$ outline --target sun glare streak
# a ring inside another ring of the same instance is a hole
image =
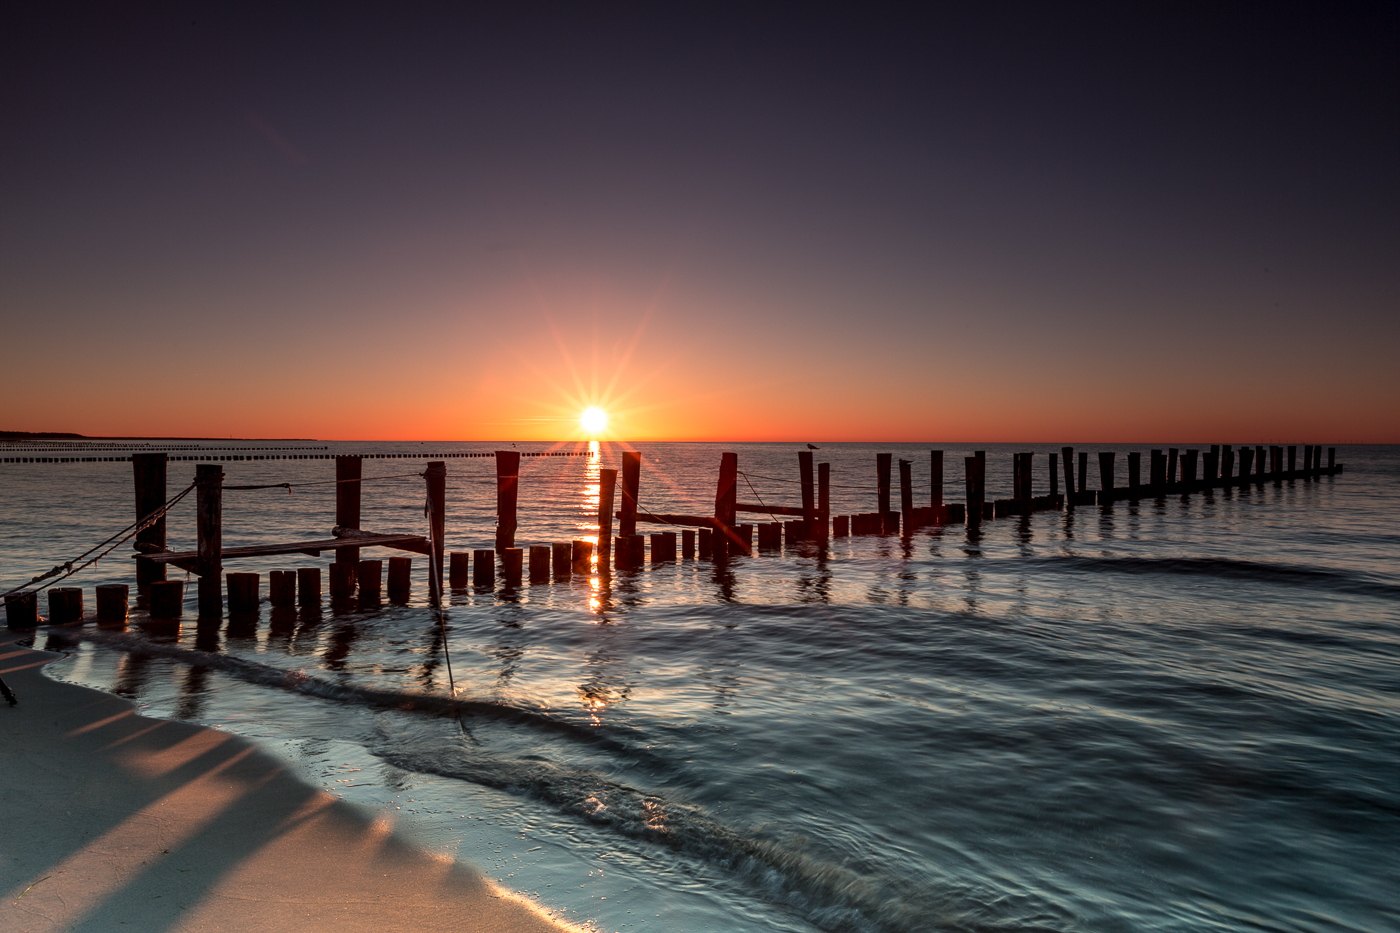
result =
[[[597,406],[590,406],[581,413],[580,420],[580,425],[585,432],[595,436],[605,431],[608,425],[608,414]]]

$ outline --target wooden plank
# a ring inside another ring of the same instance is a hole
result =
[[[321,552],[344,547],[346,542],[352,539],[357,547],[387,547],[423,554],[429,553],[426,537],[411,535],[370,535],[347,538],[227,548],[222,548],[221,555],[223,559],[303,553],[318,557]],[[197,551],[176,552],[162,551],[148,554],[136,555],[158,564],[174,564],[193,571],[199,556]]]
[[[719,520],[712,517],[669,514],[638,513],[635,518],[636,522],[707,528],[714,528]],[[797,514],[801,514],[801,510],[793,510]]]
[[[757,504],[737,503],[735,507],[737,512],[794,516],[799,517],[806,517],[807,513],[805,509],[800,508],[773,506],[762,506]]]

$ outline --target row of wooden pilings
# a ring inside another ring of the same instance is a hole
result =
[[[1207,450],[1151,450],[1148,483],[1141,483],[1141,454],[1127,454],[1128,486],[1115,486],[1115,452],[1099,452],[1100,490],[1088,490],[1089,454],[1069,447],[1048,455],[1048,493],[1034,495],[1032,452],[1013,454],[1013,497],[986,501],[986,452],[964,458],[965,503],[944,503],[944,452],[930,451],[929,505],[915,506],[911,460],[898,461],[900,509],[892,509],[893,455],[876,455],[876,512],[830,516],[830,464],[814,464],[811,451],[799,451],[800,508],[738,502],[737,454],[722,454],[713,516],[655,514],[640,506],[641,454],[624,452],[620,470],[600,469],[597,543],[585,539],[516,548],[520,451],[496,451],[497,519],[495,549],[444,553],[446,463],[432,461],[425,472],[430,534],[424,537],[361,533],[362,457],[338,456],[336,462],[336,539],[230,549],[222,548],[222,466],[202,462],[196,469],[197,549],[184,555],[167,552],[164,515],[136,534],[138,605],[148,608],[152,618],[179,618],[184,603],[183,582],[166,580],[166,562],[198,574],[198,608],[200,617],[221,617],[226,586],[230,616],[258,611],[261,581],[257,573],[223,572],[223,558],[334,551],[337,556],[328,569],[332,606],[356,600],[361,608],[375,608],[383,601],[384,561],[359,559],[361,545],[397,547],[430,557],[430,602],[440,606],[444,568],[451,588],[496,586],[497,562],[505,585],[539,584],[591,573],[638,569],[646,563],[649,537],[651,563],[698,559],[715,561],[850,535],[909,533],[922,527],[1028,514],[1035,511],[1291,480],[1308,480],[1342,472],[1330,447],[1323,467],[1321,446],[1303,445],[1302,468],[1297,466],[1297,447],[1216,445]],[[137,518],[146,520],[166,505],[166,454],[156,452],[132,456]],[[269,573],[269,601],[274,607],[321,606],[321,568],[305,567]],[[49,621],[59,624],[84,619],[80,588],[56,587],[49,591]],[[97,587],[97,619],[125,619],[129,588],[116,584]],[[409,601],[412,557],[392,557],[387,560],[389,602]],[[39,622],[35,592],[5,597],[10,628],[31,628]],[[683,526],[680,530],[638,535],[638,522]],[[774,522],[740,523],[739,513],[767,514]]]

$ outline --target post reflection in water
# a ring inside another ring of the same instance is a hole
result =
[[[197,720],[202,716],[206,703],[208,691],[209,670],[202,666],[196,665],[189,668],[183,682],[180,699],[177,704],[175,714],[176,718],[184,720]]]
[[[818,547],[810,564],[804,562],[800,564],[797,582],[798,596],[799,600],[805,603],[814,603],[829,604],[831,600],[830,586],[832,575],[825,549]]]
[[[439,666],[444,642],[443,633],[445,625],[445,620],[444,625],[434,626],[427,631],[428,642],[425,652],[425,659],[421,667],[419,681],[424,690],[433,690],[435,682],[435,673]]]
[[[634,685],[619,677],[614,682],[608,671],[618,660],[600,649],[586,658],[587,679],[577,687],[577,692],[582,706],[596,724],[602,724],[601,715],[609,706],[629,698]]]
[[[324,662],[329,670],[340,671],[345,671],[347,666],[345,662],[349,656],[359,635],[359,627],[354,621],[346,620],[335,626],[331,633],[330,644],[322,657]]]
[[[117,676],[112,689],[115,694],[127,699],[139,699],[145,692],[151,656],[137,652],[128,652],[120,655],[117,662]]]
[[[197,625],[195,642],[194,646],[196,650],[212,653],[218,653],[221,649],[222,643],[219,625],[215,623],[205,623]]]
[[[301,608],[298,612],[300,623],[287,645],[287,654],[293,656],[306,653],[315,653],[318,646],[319,632],[323,619],[322,611],[319,606]]]

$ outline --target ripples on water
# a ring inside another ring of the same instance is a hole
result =
[[[460,856],[570,917],[610,930],[1004,930],[1399,929],[1393,890],[1400,873],[1400,730],[1396,635],[1400,618],[1399,449],[1347,448],[1340,478],[988,522],[980,534],[955,526],[908,537],[836,539],[828,552],[666,565],[614,578],[451,595],[448,644],[461,702],[449,700],[442,637],[417,565],[414,602],[369,613],[262,614],[256,622],[199,628],[190,615],[178,634],[96,629],[53,674],[133,697],[148,713],[219,725],[268,745],[317,785],[389,814],[425,845]],[[124,464],[0,465],[0,577],[8,587],[130,522],[130,472]],[[596,460],[524,460],[520,545],[585,535],[596,498]],[[225,545],[325,536],[334,516],[330,487],[227,493]],[[717,445],[646,444],[642,504],[655,511],[711,512]],[[490,547],[495,499],[491,460],[449,460],[449,549]],[[833,512],[873,511],[873,473],[877,449],[914,460],[916,482],[928,479],[925,446],[826,445],[816,458],[833,462]],[[422,483],[411,477],[365,485],[364,527],[422,534]],[[229,484],[326,479],[330,461],[226,463]],[[794,445],[736,445],[741,467],[763,477],[796,478]],[[1009,495],[1011,451],[1036,450],[1039,493],[1050,447],[989,447],[990,491]],[[796,505],[796,486],[755,478],[756,493],[770,504]],[[109,560],[81,583],[129,582],[129,560]],[[263,571],[326,561],[268,557],[225,568]],[[193,512],[171,516],[171,545],[192,547]],[[368,460],[365,475],[411,473],[419,462]],[[345,449],[415,452],[449,445],[356,445]],[[193,463],[171,463],[171,492],[181,487]]]

